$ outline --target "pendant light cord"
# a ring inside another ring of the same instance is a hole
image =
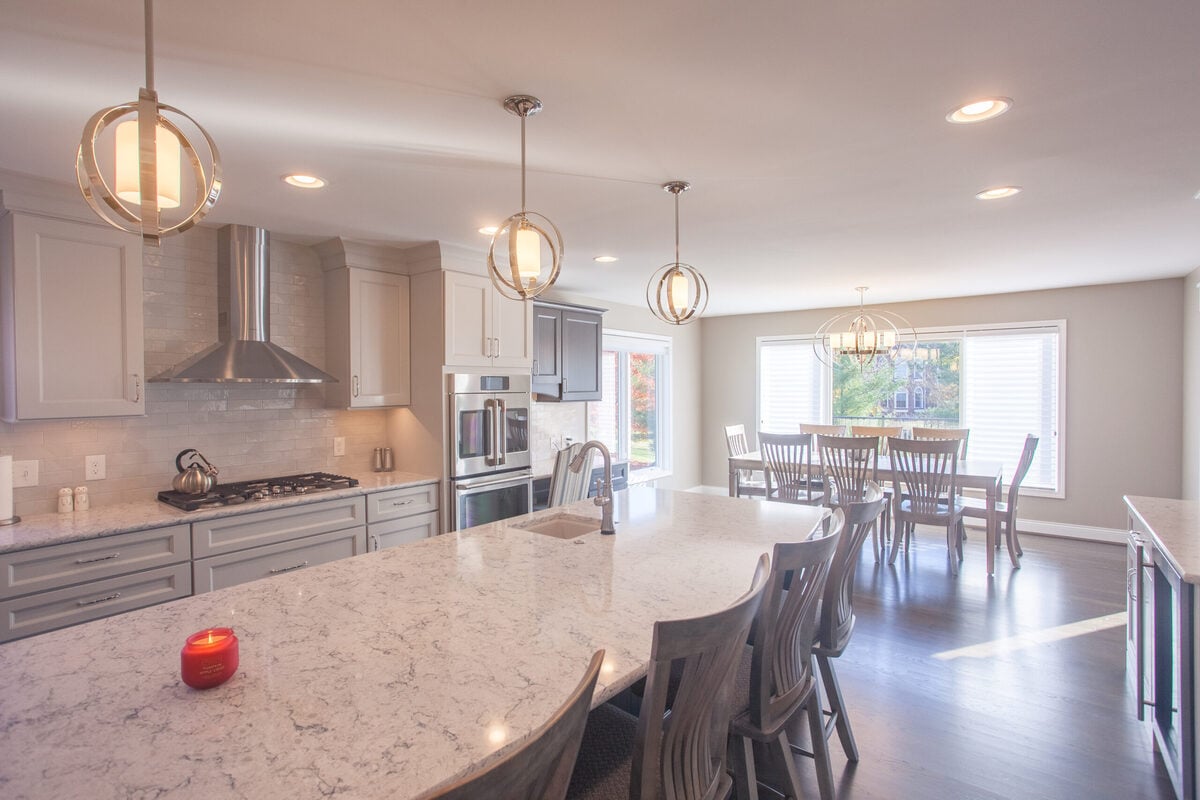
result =
[[[522,213],[524,214],[527,210],[526,205],[526,121],[527,115],[522,112],[521,117],[521,198]]]
[[[145,55],[146,77],[146,89],[154,93],[153,26],[153,0],[145,0]]]
[[[679,229],[679,191],[674,192],[675,200],[675,263],[680,264],[680,257],[679,253],[680,249],[679,244],[680,240]]]

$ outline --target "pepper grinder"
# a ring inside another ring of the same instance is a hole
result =
[[[384,470],[384,463],[383,448],[379,447],[375,447],[373,453],[373,471],[380,472]]]
[[[389,472],[394,471],[393,451],[391,447],[385,447],[383,450],[383,471]]]

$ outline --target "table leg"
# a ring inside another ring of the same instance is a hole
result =
[[[729,496],[735,498],[738,496],[739,482],[739,471],[733,466],[731,461],[729,468],[728,484]]]
[[[993,482],[986,488],[986,507],[987,511],[986,522],[986,531],[987,575],[992,576],[995,571],[995,554],[998,532],[998,523],[997,504],[999,492],[999,482]]]

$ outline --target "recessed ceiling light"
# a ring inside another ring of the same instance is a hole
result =
[[[609,255],[602,255],[594,257],[593,261],[600,263],[610,263],[618,261],[618,257]]]
[[[946,121],[957,124],[964,124],[978,122],[994,118],[1004,113],[1011,108],[1013,102],[1010,98],[1000,97],[991,97],[973,101],[955,109],[947,114]]]
[[[1001,186],[989,188],[978,193],[974,196],[981,200],[990,200],[1006,198],[1014,196],[1022,191],[1022,188],[1018,186]]]
[[[485,226],[478,229],[479,233],[484,235],[491,236],[497,232],[498,228],[497,226]]]
[[[324,187],[328,183],[323,179],[317,176],[302,174],[290,174],[283,177],[284,182],[292,186],[309,189],[315,189]]]

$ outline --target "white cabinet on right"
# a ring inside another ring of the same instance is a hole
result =
[[[528,369],[532,361],[532,303],[508,299],[496,291],[488,277],[445,271],[444,276],[445,318],[445,365],[460,367],[492,367]]]

